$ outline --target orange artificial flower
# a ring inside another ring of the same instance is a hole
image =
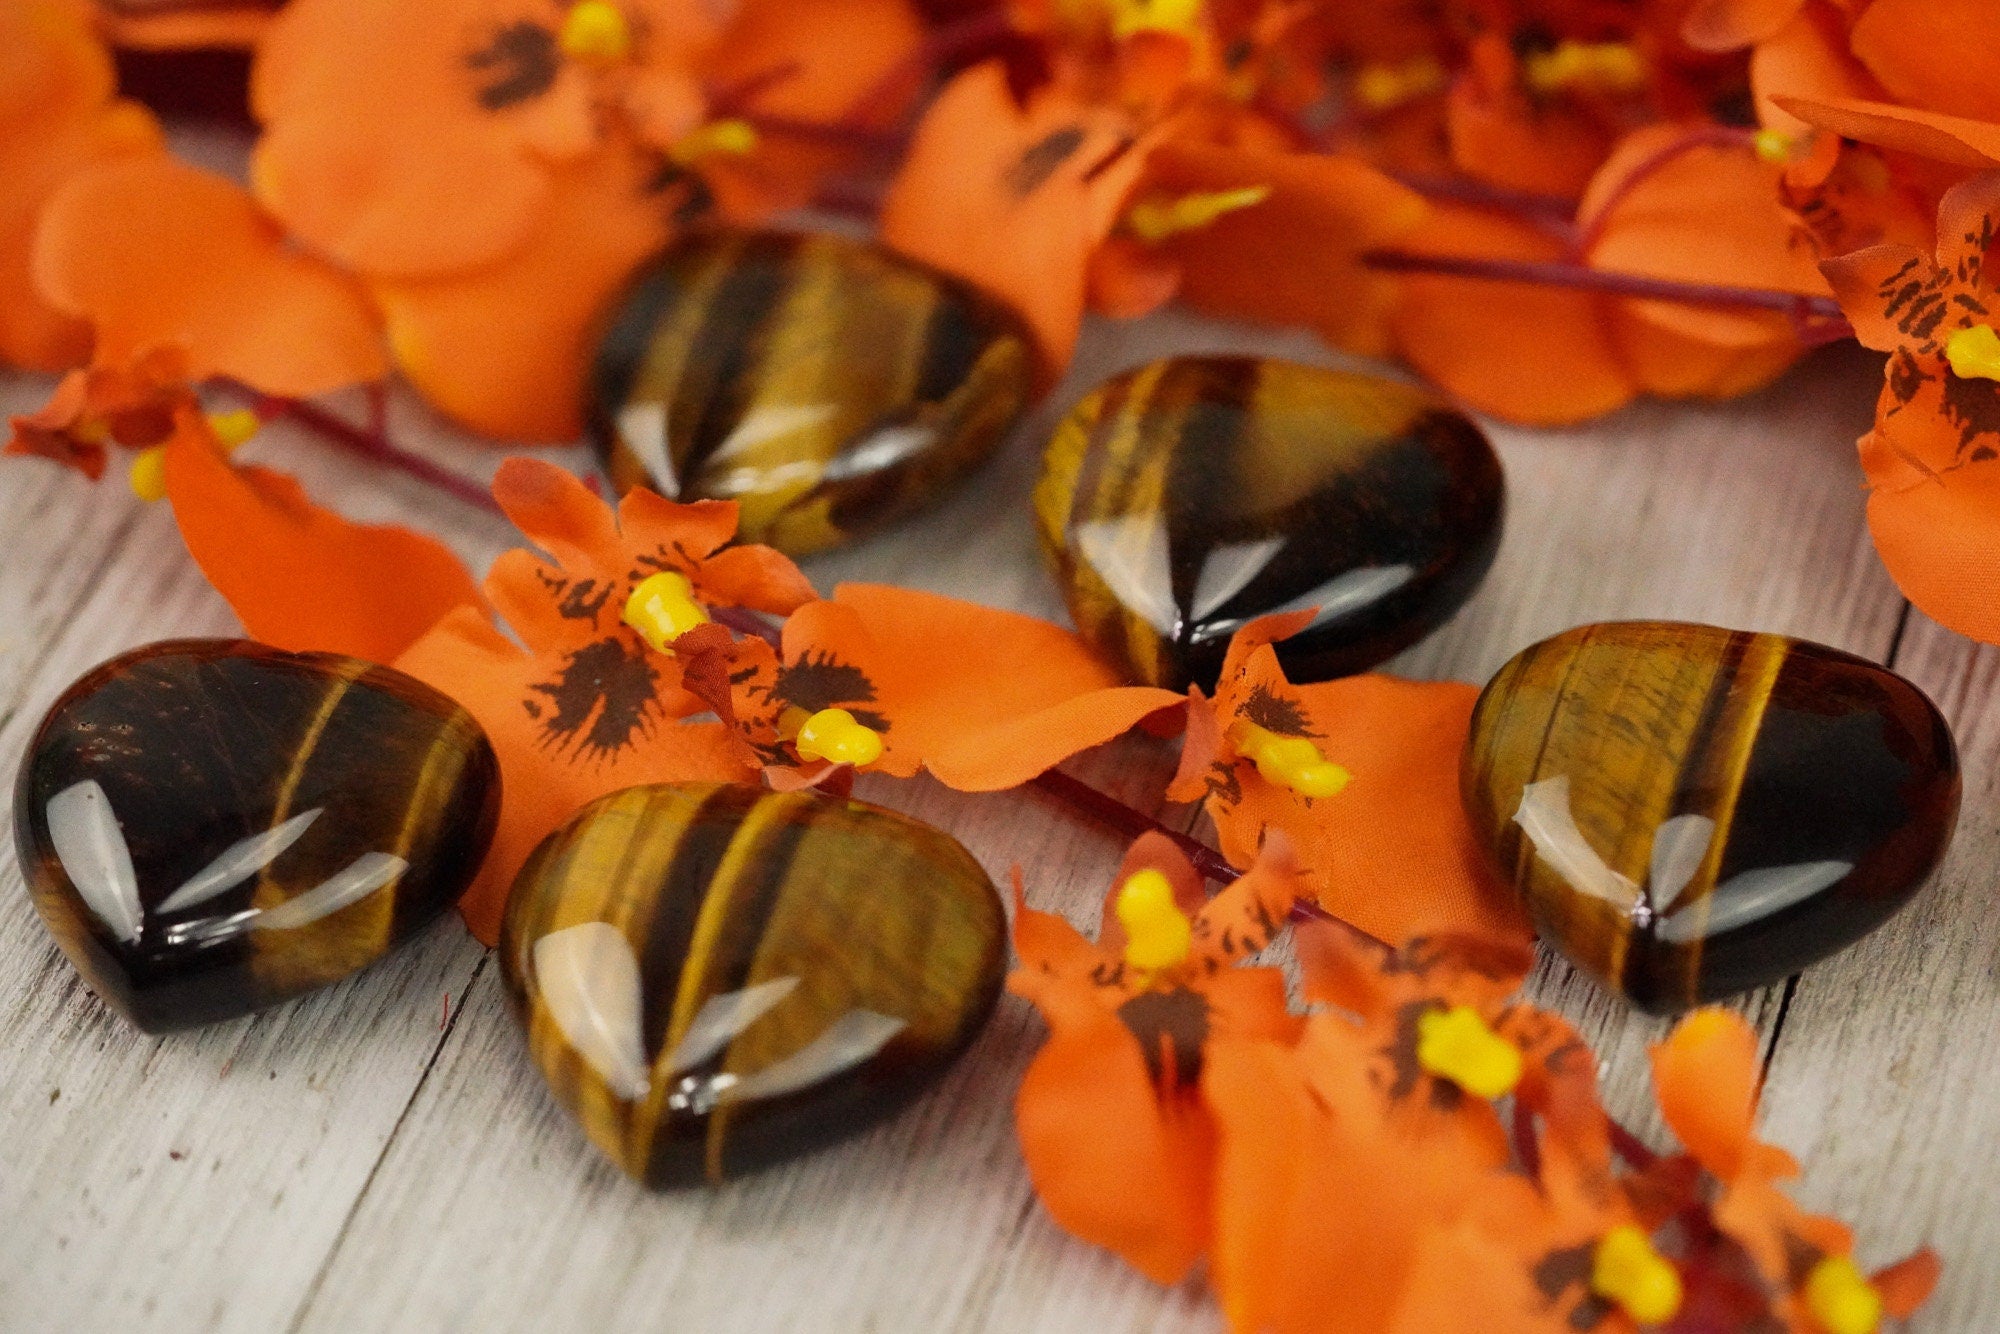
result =
[[[304,397],[380,377],[387,371],[378,323],[358,283],[321,261],[299,254],[245,190],[220,177],[160,153],[107,164],[75,173],[54,193],[43,210],[32,264],[37,289],[51,306],[88,323],[94,332],[96,365],[115,367],[167,348],[183,355],[190,380],[228,377],[275,396]]]
[[[547,463],[517,457],[503,464],[494,482],[494,498],[541,553],[521,548],[500,556],[485,581],[486,600],[521,640],[510,639],[479,607],[464,606],[438,623],[392,664],[460,701],[482,724],[500,758],[503,798],[492,849],[460,908],[471,931],[492,944],[514,875],[537,844],[591,799],[628,786],[671,781],[756,781],[756,771],[735,734],[722,721],[685,722],[710,706],[684,686],[682,659],[633,597],[647,579],[673,575],[679,601],[693,605],[686,625],[706,620],[708,608],[738,607],[785,615],[813,598],[811,587],[790,561],[765,547],[728,545],[736,529],[736,505],[724,501],[679,505],[639,488],[612,510],[567,472]],[[661,644],[650,643],[637,624],[649,624]]]
[[[756,130],[757,117],[815,115],[870,95],[915,47],[921,29],[904,0],[840,0],[840,11],[750,0],[727,22],[700,0],[446,0],[414,6],[394,0],[293,0],[260,45],[253,83],[253,107],[267,128],[252,165],[256,191],[305,244],[367,277],[386,307],[396,361],[431,401],[476,430],[505,437],[566,438],[580,430],[583,374],[602,312],[638,264],[714,201],[747,213],[799,201],[828,159]],[[820,22],[839,23],[842,40],[813,41]]]
[[[1113,1251],[1158,1283],[1176,1283],[1210,1247],[1215,1137],[1214,1114],[1203,1092],[1205,1062],[1220,1043],[1265,1040],[1290,1046],[1300,1024],[1286,1009],[1284,975],[1276,968],[1232,966],[1261,950],[1282,927],[1297,891],[1296,874],[1280,838],[1272,841],[1253,869],[1207,902],[1200,877],[1166,837],[1150,833],[1131,846],[1108,898],[1095,944],[1059,916],[1026,908],[1016,879],[1015,946],[1022,962],[1007,984],[1041,1011],[1051,1033],[1024,1076],[1016,1102],[1017,1133],[1036,1191],[1057,1223],[1080,1238]]]
[[[150,113],[136,103],[115,98],[112,60],[97,33],[94,7],[86,0],[14,0],[0,8],[0,362],[43,372],[65,370],[87,359],[91,347],[89,323],[47,301],[30,278],[30,256],[44,203],[70,175],[93,164],[156,154],[162,150],[161,132]]]
[[[935,594],[884,585],[843,584],[830,600],[807,603],[786,620],[779,649],[751,640],[738,646],[726,705],[759,763],[779,768],[800,766],[799,729],[814,714],[837,708],[875,735],[877,755],[863,767],[906,779],[925,769],[946,784],[963,791],[991,791],[1017,786],[1072,755],[1120,735],[1151,713],[1181,706],[1181,695],[1149,687],[1125,686],[1077,634],[1049,622]],[[813,781],[826,775],[826,762],[814,768],[808,759],[804,774]]]
[[[1510,1164],[1510,1140],[1491,1100],[1522,1090],[1532,1061],[1519,1042],[1505,1035],[1503,1005],[1533,960],[1525,943],[1461,937],[1416,940],[1389,951],[1337,924],[1306,922],[1295,931],[1308,999],[1326,1007],[1310,1017],[1296,1046],[1241,1040],[1212,1043],[1202,1089],[1217,1118],[1221,1144],[1216,1173],[1215,1285],[1232,1329],[1265,1331],[1387,1328],[1407,1296],[1415,1262],[1428,1235],[1459,1220],[1487,1178]],[[1567,1043],[1555,1043],[1533,1061],[1546,1066]]]
[[[1072,354],[1085,306],[1085,277],[1091,256],[1116,225],[1128,194],[1144,165],[1137,122],[1120,109],[1093,104],[1055,84],[1046,84],[1018,103],[1001,61],[988,61],[955,77],[931,102],[915,132],[906,158],[881,207],[880,236],[895,249],[966,279],[1018,309],[1034,334],[1048,379],[1058,375]]]
[[[1525,917],[1511,895],[1487,867],[1459,798],[1458,767],[1478,690],[1459,683],[1419,683],[1373,674],[1298,686],[1286,681],[1271,642],[1296,631],[1311,617],[1311,612],[1263,618],[1235,632],[1212,702],[1191,691],[1184,752],[1169,798],[1201,802],[1216,825],[1223,854],[1236,866],[1248,866],[1272,833],[1283,833],[1298,856],[1307,893],[1325,909],[1387,942],[1457,931],[1521,944],[1529,938]],[[1260,751],[1273,740],[1309,743],[1325,765],[1346,771],[1326,795],[1309,795],[1311,785],[1288,781]]]
[[[105,470],[109,442],[134,451],[160,447],[174,433],[176,413],[191,396],[186,354],[175,349],[157,349],[124,363],[72,371],[60,381],[48,403],[34,413],[13,418],[11,439],[2,454],[44,457],[98,480]]]
[[[1472,406],[1511,420],[1540,425],[1570,424],[1610,410],[1643,393],[1672,397],[1728,397],[1756,388],[1788,367],[1804,349],[1789,314],[1716,302],[1626,297],[1529,280],[1497,281],[1415,272],[1404,274],[1402,300],[1392,320],[1401,352],[1417,369]],[[1609,275],[1812,297],[1827,292],[1793,216],[1780,200],[1781,170],[1731,133],[1658,125],[1631,135],[1615,150],[1585,192],[1574,227],[1564,230],[1465,206],[1443,206],[1405,248],[1423,254],[1579,267]]]
[[[2000,172],[1988,172],[1952,188],[1939,205],[1936,255],[1908,245],[1883,245],[1826,261],[1822,266],[1863,345],[1891,354],[1873,428],[1859,442],[1869,486],[1869,521],[1879,554],[1905,595],[1935,620],[1974,639],[2000,643],[2000,332],[2000,294],[1988,269],[2000,217]]]
[[[478,590],[465,566],[438,540],[396,525],[358,525],[311,503],[292,477],[258,466],[232,466],[209,420],[196,410],[190,396],[175,412],[175,430],[163,447],[165,491],[190,554],[254,639],[286,650],[333,652],[389,664],[452,609],[477,602]]]
[[[1836,1326],[1829,1316],[1834,1305],[1902,1319],[1924,1303],[1940,1272],[1936,1257],[1926,1249],[1866,1278],[1852,1262],[1853,1234],[1838,1220],[1804,1213],[1776,1185],[1797,1173],[1797,1163],[1784,1151],[1755,1139],[1754,1125],[1761,1066],[1756,1032],[1737,1014],[1718,1007],[1690,1013],[1651,1054],[1661,1114],[1691,1155],[1721,1186],[1712,1206],[1714,1224],[1746,1250],[1787,1329],[1809,1334]]]

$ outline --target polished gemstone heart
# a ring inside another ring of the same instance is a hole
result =
[[[808,790],[781,794],[744,786],[677,784],[632,788],[598,800],[542,843],[519,875],[510,900],[500,949],[505,976],[537,1065],[597,1146],[633,1177],[657,1186],[724,1180],[856,1133],[908,1104],[971,1042],[997,1002],[1006,956],[1004,913],[991,881],[951,837],[894,812]]]
[[[451,700],[399,672],[331,654],[295,655],[244,641],[173,641],[141,648],[105,663],[75,683],[52,707],[30,745],[16,790],[14,821],[20,859],[38,910],[61,947],[99,995],[143,1029],[159,1032],[240,1015],[339,980],[381,957],[456,902],[482,859],[497,816],[497,758],[477,723]]]
[[[641,485],[678,499],[717,498],[739,502],[741,538],[802,555],[885,525],[932,500],[990,454],[1028,402],[1032,370],[1029,336],[1011,311],[961,282],[867,244],[827,235],[710,231],[681,242],[638,279],[611,322],[592,373],[592,435],[620,493]]]
[[[1865,935],[1913,896],[1940,860],[1955,825],[1961,787],[1955,745],[1942,715],[1917,687],[1880,666],[1836,650],[1784,637],[1662,621],[1581,626],[1529,648],[1500,669],[1478,701],[1463,762],[1463,792],[1471,821],[1545,936],[1583,970],[1648,1010],[1669,1012],[1776,981]]]
[[[1407,384],[1276,361],[1236,357],[1189,357],[1158,362],[1112,379],[1084,398],[1058,427],[1048,446],[1034,501],[1041,538],[1079,629],[1137,681],[1180,689],[1191,682],[1213,689],[1234,631],[1268,613],[1312,611],[1311,623],[1276,649],[1290,679],[1310,682],[1365,670],[1419,639],[1457,610],[1482,580],[1498,547],[1505,487],[1497,458],[1475,424],[1428,394]]]

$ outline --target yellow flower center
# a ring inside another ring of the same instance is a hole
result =
[[[828,707],[813,714],[801,725],[794,743],[801,757],[851,765],[860,769],[881,757],[884,745],[880,734],[857,721],[848,710]]]
[[[1231,741],[1238,753],[1252,760],[1264,780],[1311,798],[1328,797],[1338,794],[1352,778],[1349,772],[1337,764],[1331,763],[1308,738],[1279,735],[1254,723],[1239,721],[1230,728]]]
[[[1797,151],[1798,143],[1793,137],[1772,129],[1761,129],[1753,137],[1753,147],[1758,157],[1764,161],[1776,165],[1783,165],[1791,161]]]
[[[629,52],[631,41],[630,26],[622,11],[609,0],[578,0],[566,15],[558,35],[558,45],[564,54],[575,59],[596,63],[612,63],[623,59]]]
[[[1272,193],[1269,186],[1258,185],[1211,192],[1192,193],[1176,197],[1147,199],[1135,203],[1126,213],[1125,224],[1131,234],[1148,243],[1159,243],[1179,233],[1206,228],[1225,215],[1263,202]]]
[[[166,496],[165,445],[155,445],[139,452],[133,459],[128,475],[131,489],[142,500],[151,504]],[[207,415],[207,423],[216,440],[226,452],[232,453],[257,434],[262,425],[262,419],[251,409],[236,409]]]
[[[1195,34],[1202,18],[1202,0],[1110,0],[1112,30],[1115,37],[1122,40],[1141,32],[1154,31],[1190,36]]]
[[[1817,1321],[1831,1334],[1874,1334],[1884,1313],[1881,1297],[1848,1256],[1828,1256],[1820,1261],[1808,1275],[1804,1288],[1806,1304]]]
[[[1116,916],[1128,935],[1123,958],[1134,968],[1146,974],[1176,965],[1187,959],[1192,943],[1192,924],[1176,903],[1171,882],[1160,870],[1143,869],[1128,877],[1120,888],[1115,905]]]
[[[1681,1279],[1674,1265],[1659,1254],[1644,1231],[1635,1225],[1625,1224],[1611,1228],[1600,1240],[1594,1252],[1591,1280],[1592,1291],[1622,1307],[1631,1318],[1642,1325],[1665,1323],[1678,1312],[1683,1297]]]
[[[1954,374],[1962,378],[1983,378],[2000,381],[2000,334],[1992,326],[1981,324],[1958,330],[1946,342],[1946,357]]]
[[[1476,1096],[1493,1099],[1512,1091],[1523,1074],[1523,1058],[1517,1047],[1494,1032],[1472,1006],[1460,1005],[1445,1009],[1431,1009],[1418,1016],[1417,1062],[1424,1070],[1451,1081]]]
[[[739,119],[725,119],[706,123],[689,132],[672,145],[668,155],[679,165],[689,166],[703,158],[715,155],[744,156],[754,151],[758,143],[758,132],[749,122]]]
[[[1643,59],[1632,45],[1614,42],[1596,43],[1565,41],[1550,50],[1529,54],[1523,61],[1522,77],[1526,86],[1535,92],[1586,91],[1619,93],[1633,91],[1646,85],[1647,73]]]
[[[693,598],[691,583],[685,575],[674,571],[664,571],[647,577],[634,588],[623,610],[623,620],[637,631],[654,650],[668,653],[673,640],[710,620],[706,612]]]
[[[1371,64],[1358,71],[1349,87],[1354,100],[1365,109],[1379,113],[1441,91],[1448,85],[1449,77],[1442,64],[1430,55],[1419,55],[1399,64]]]

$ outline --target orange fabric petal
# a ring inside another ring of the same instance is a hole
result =
[[[89,323],[51,303],[36,289],[31,273],[31,251],[45,202],[67,178],[95,164],[160,151],[162,138],[150,113],[135,103],[113,100],[111,59],[93,30],[94,7],[79,0],[23,0],[0,8],[0,362],[32,370],[57,371],[79,364],[88,356],[91,343]]]
[[[1474,39],[1467,68],[1454,82],[1447,96],[1447,122],[1452,160],[1465,173],[1500,186],[1524,191],[1572,197],[1581,192],[1612,146],[1612,136],[1597,119],[1561,101],[1545,105],[1532,101],[1520,86],[1517,63],[1504,35],[1488,32]]]
[[[1751,57],[1751,82],[1761,124],[1793,137],[1808,132],[1807,124],[1783,109],[1772,99],[1782,96],[1799,96],[1816,99],[1876,97],[1881,89],[1853,57],[1848,44],[1845,17],[1825,4],[1797,5],[1797,0],[1788,0],[1798,11],[1768,38],[1759,42]]]
[[[185,351],[193,377],[228,376],[269,393],[304,397],[380,376],[385,368],[377,325],[363,292],[342,273],[294,251],[246,192],[228,181],[164,155],[147,155],[84,170],[58,189],[44,210],[34,261],[35,280],[53,304],[93,323],[99,362],[122,362],[155,347],[170,346]]]
[[[1587,257],[1594,268],[1695,283],[1712,283],[1818,295],[1828,292],[1810,250],[1798,245],[1793,221],[1779,202],[1780,168],[1759,159],[1749,147],[1704,145],[1673,151],[1687,131],[1664,124],[1639,131],[1624,139],[1587,190],[1579,216],[1598,233]],[[1776,345],[1795,355],[1799,348],[1790,323],[1782,314],[1660,301],[1624,301],[1619,307],[1634,319],[1695,342],[1755,354]],[[1669,369],[1653,374],[1629,344],[1624,350],[1643,382],[1674,373]],[[1627,188],[1627,179],[1643,168],[1647,173]]]
[[[1814,98],[1780,95],[1772,98],[1776,105],[1805,122],[1838,135],[1947,164],[1979,170],[2000,167],[2000,124],[1859,99]]]
[[[1458,765],[1478,690],[1459,683],[1417,683],[1374,674],[1300,687],[1285,685],[1268,647],[1252,659],[1252,670],[1267,690],[1296,702],[1309,722],[1311,737],[1324,754],[1353,775],[1347,786],[1332,798],[1308,799],[1263,780],[1246,760],[1234,762],[1238,801],[1219,794],[1207,803],[1226,855],[1239,866],[1249,865],[1270,830],[1281,831],[1292,841],[1313,897],[1327,910],[1391,944],[1450,931],[1525,940],[1528,926],[1518,904],[1489,868],[1464,813],[1458,790]]]
[[[1941,1264],[1935,1252],[1925,1248],[1873,1274],[1870,1280],[1883,1302],[1885,1313],[1892,1318],[1903,1319],[1913,1314],[1927,1301],[1941,1274]]]
[[[1590,293],[1522,283],[1506,283],[1406,273],[1391,324],[1401,355],[1431,380],[1472,407],[1527,425],[1563,425],[1600,415],[1628,403],[1639,392],[1636,380],[1614,353],[1602,299]],[[1563,243],[1524,224],[1468,208],[1440,204],[1404,248],[1421,253],[1544,261],[1564,258]]]
[[[501,813],[487,858],[459,906],[468,929],[485,944],[495,944],[513,878],[536,846],[589,801],[626,787],[649,783],[693,781],[755,782],[756,769],[743,758],[738,740],[723,724],[676,722],[658,705],[639,714],[635,732],[615,747],[604,744],[609,700],[585,706],[590,713],[573,732],[560,730],[565,706],[563,687],[576,660],[565,655],[528,653],[499,631],[475,607],[464,607],[446,617],[392,665],[454,698],[477,718],[499,755],[502,783]]]
[[[1128,936],[1116,912],[1117,900],[1126,880],[1143,870],[1156,870],[1170,881],[1178,909],[1192,920],[1209,904],[1205,878],[1195,870],[1179,847],[1162,831],[1150,831],[1139,836],[1128,848],[1106,894],[1098,930],[1098,948],[1110,958],[1122,955]]]
[[[1337,347],[1362,355],[1385,355],[1389,347],[1387,318],[1397,299],[1397,280],[1360,263],[1362,253],[1401,241],[1420,225],[1429,211],[1423,198],[1356,157],[1333,154],[1254,152],[1169,141],[1155,149],[1147,163],[1145,189],[1171,196],[1261,186],[1272,190],[1263,202],[1227,213],[1210,225],[1169,239],[1161,248],[1178,261],[1183,275],[1179,293],[1192,307],[1215,315],[1311,328]]]
[[[144,50],[183,50],[225,48],[250,49],[259,43],[275,15],[275,5],[253,0],[249,3],[153,13],[115,11],[103,5],[106,36],[116,47]]]
[[[356,525],[308,501],[299,485],[286,475],[255,467],[231,467],[198,417],[189,412],[166,448],[166,488],[186,546],[209,580],[230,603],[252,638],[289,650],[333,652],[389,664],[452,608],[478,600],[472,577],[450,551],[434,539],[398,526]]]
[[[710,85],[722,89],[750,84],[763,86],[742,105],[729,107],[729,114],[869,130],[890,130],[915,91],[914,82],[857,106],[909,60],[923,38],[923,24],[906,0],[822,0],[806,9],[789,0],[749,0],[738,11],[706,72]],[[746,156],[717,155],[699,164],[726,218],[750,222],[811,202],[821,180],[855,158],[850,150],[766,124],[755,150]]]
[[[1042,89],[1025,108],[1016,104],[1000,62],[987,62],[957,76],[935,97],[915,132],[907,157],[882,204],[879,234],[888,245],[976,284],[1019,310],[1035,334],[1048,374],[1067,366],[1080,328],[1090,255],[1109,233],[1145,160],[1133,127],[1115,112],[1078,101],[1052,86]]]
[[[1274,830],[1261,848],[1253,866],[1219,893],[1193,918],[1194,945],[1191,957],[1205,967],[1216,968],[1239,961],[1264,949],[1284,926],[1293,906],[1305,891],[1302,871],[1283,831]],[[1230,977],[1263,970],[1230,971]]]
[[[1113,234],[1089,258],[1086,282],[1089,308],[1115,319],[1141,318],[1171,301],[1180,289],[1183,273],[1181,264],[1159,247],[1150,246],[1128,236]]]
[[[253,71],[252,106],[267,128],[252,161],[257,196],[306,244],[346,265],[374,274],[407,277],[459,270],[495,261],[525,244],[550,204],[549,167],[528,149],[582,151],[595,137],[583,72],[565,68],[552,40],[553,10],[472,0],[292,0],[271,24]]]
[[[926,766],[942,781],[961,790],[983,791],[1015,786],[1077,752],[1121,734],[1151,712],[1180,703],[1173,691],[1118,686],[1118,678],[1074,633],[1038,619],[924,592],[881,585],[847,584],[837,587],[831,604],[813,604],[796,613],[785,629],[785,661],[832,661],[856,671],[867,692],[810,704],[863,703],[886,718],[885,752],[877,768],[903,778]]]
[[[1704,51],[1727,51],[1762,42],[1775,34],[1794,18],[1804,6],[1805,0],[1698,0],[1683,17],[1680,34],[1689,45]]]
[[[374,282],[396,364],[434,406],[475,431],[506,439],[565,440],[582,430],[582,396],[600,322],[638,264],[671,239],[673,198],[656,192],[636,156],[602,154],[553,175],[538,226],[526,243],[499,262],[444,277]]]
[[[1756,1101],[1762,1072],[1756,1032],[1734,1011],[1708,1006],[1683,1018],[1665,1040],[1652,1046],[1650,1053],[1659,1109],[1670,1129],[1698,1162],[1725,1181],[1735,1179],[1751,1165]]]
[[[1017,974],[1014,987],[1037,1005],[1050,1026],[1050,1038],[1026,1071],[1016,1101],[1016,1127],[1026,1164],[1042,1202],[1058,1224],[1081,1239],[1113,1251],[1157,1283],[1179,1282],[1206,1248],[1209,1231],[1209,1194],[1214,1128],[1204,1106],[1187,1091],[1158,1093],[1135,1035],[1086,987],[1049,981],[1033,974]]]
[[[1896,99],[1911,105],[1976,120],[2000,121],[2000,44],[1991,40],[1995,12],[1988,0],[1873,0],[1853,23],[1851,38],[1853,52]]]

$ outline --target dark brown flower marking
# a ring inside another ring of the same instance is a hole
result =
[[[1202,1049],[1210,1030],[1207,1004],[1200,994],[1182,987],[1166,991],[1147,991],[1124,1002],[1117,1010],[1118,1016],[1138,1042],[1155,1084],[1164,1088],[1190,1087],[1199,1080],[1202,1063]],[[1170,1057],[1173,1068],[1165,1066]]]
[[[554,708],[546,717],[533,697],[522,701],[530,716],[541,721],[541,744],[559,756],[567,753],[591,761],[614,756],[645,734],[658,707],[659,679],[645,647],[620,634],[594,641],[568,655],[555,680],[530,686],[532,694],[544,696]]]
[[[1536,1264],[1532,1272],[1533,1282],[1551,1306],[1557,1305],[1571,1288],[1582,1288],[1582,1298],[1567,1316],[1570,1329],[1581,1331],[1593,1330],[1609,1316],[1614,1308],[1610,1302],[1589,1290],[1588,1286],[1594,1266],[1595,1242],[1586,1242],[1576,1246],[1551,1251]]]
[[[1267,685],[1259,684],[1253,688],[1243,708],[1243,714],[1250,722],[1273,733],[1286,736],[1311,737],[1316,736],[1300,702],[1279,694]]]
[[[1223,926],[1218,940],[1216,925],[1207,916],[1199,916],[1191,923],[1193,940],[1205,945],[1214,941],[1215,951],[1204,960],[1206,972],[1212,974],[1228,962],[1255,954],[1264,949],[1276,935],[1282,924],[1262,901],[1252,904],[1253,922],[1249,929],[1240,929],[1234,924]]]
[[[554,601],[557,613],[565,619],[586,620],[595,623],[615,590],[610,584],[592,579],[573,580],[537,570],[537,576]]]
[[[1042,186],[1086,142],[1086,132],[1081,126],[1071,125],[1051,132],[1024,151],[1008,173],[1007,185],[1016,196],[1024,197]]]
[[[880,712],[854,707],[875,701],[877,695],[871,679],[857,666],[840,661],[829,652],[821,652],[780,667],[771,692],[776,699],[811,713],[836,706],[849,709],[858,723],[877,732],[888,732],[890,723]]]
[[[560,68],[560,55],[554,32],[532,21],[521,20],[498,29],[486,46],[466,56],[466,65],[480,78],[477,99],[486,110],[499,111],[544,94],[553,85]]]
[[[1991,444],[1974,446],[1979,437],[2000,437],[2000,382],[1982,378],[1962,377],[1956,374],[1945,374],[1942,385],[1942,414],[1961,431],[1958,452],[1961,462],[1983,461],[1996,456]]]
[[[1441,1002],[1431,999],[1420,999],[1406,1003],[1397,1010],[1394,1034],[1389,1044],[1380,1053],[1388,1062],[1394,1077],[1385,1093],[1392,1102],[1400,1103],[1412,1096],[1421,1085],[1427,1085],[1430,1104],[1438,1111],[1448,1113],[1456,1111],[1467,1095],[1456,1083],[1430,1075],[1418,1061],[1419,1021],[1426,1012],[1445,1008]]]

